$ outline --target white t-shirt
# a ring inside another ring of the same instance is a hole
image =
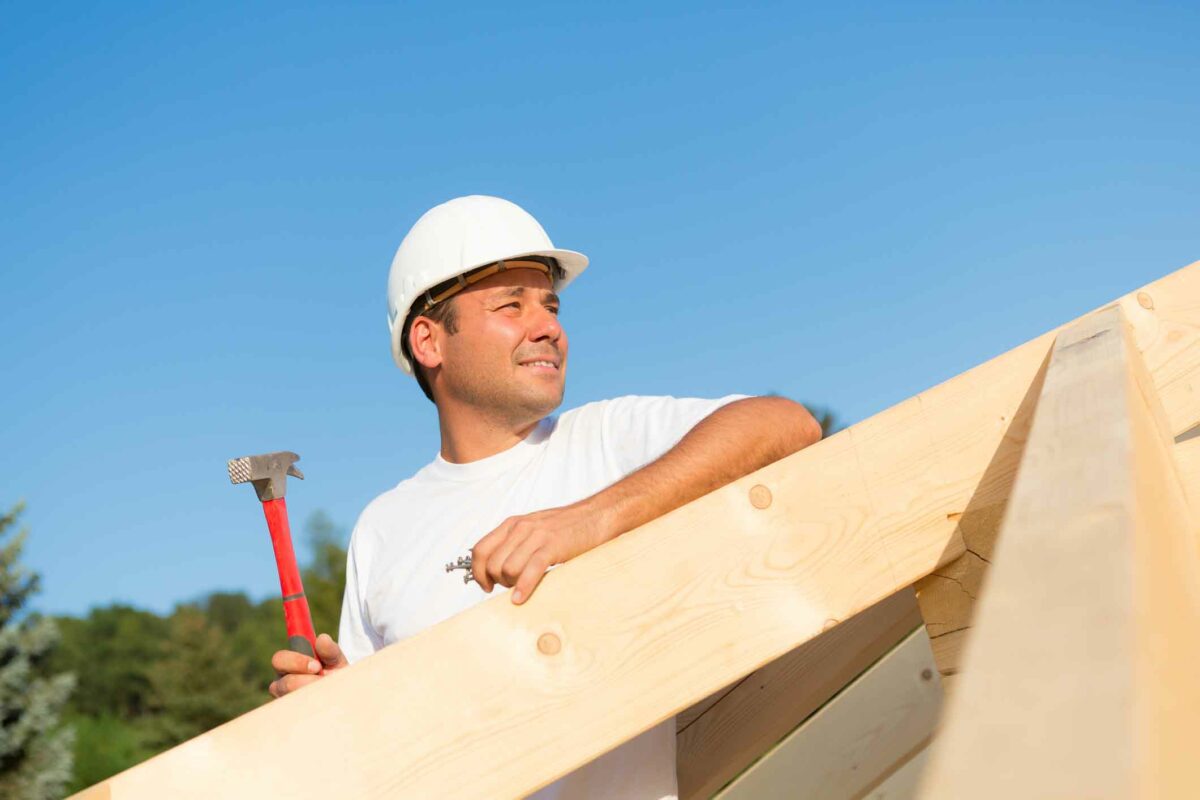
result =
[[[346,584],[338,641],[350,663],[446,619],[489,597],[474,582],[463,584],[461,569],[447,574],[443,565],[469,553],[471,547],[508,517],[573,503],[596,493],[657,458],[676,444],[695,424],[721,406],[745,396],[732,395],[717,400],[630,396],[592,403],[542,421],[526,439],[504,452],[466,464],[452,464],[439,456],[413,476],[373,500],[359,517],[349,544]],[[667,720],[532,795],[539,800],[597,800],[601,798],[672,800],[677,796],[674,719]]]

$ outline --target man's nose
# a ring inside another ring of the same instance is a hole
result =
[[[557,315],[542,306],[536,313],[529,332],[529,336],[532,341],[540,341],[544,340],[557,341],[563,336],[563,329]]]

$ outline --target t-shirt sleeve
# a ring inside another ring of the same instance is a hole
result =
[[[338,644],[349,662],[353,663],[383,647],[383,641],[370,624],[362,598],[360,576],[364,576],[368,553],[363,541],[366,535],[357,525],[351,538],[347,553],[346,583],[341,612],[338,637]]]
[[[606,404],[603,413],[602,432],[605,447],[626,475],[657,459],[677,444],[696,424],[721,407],[737,400],[745,399],[748,395],[732,394],[717,399],[679,398],[668,396],[628,396],[613,399]]]

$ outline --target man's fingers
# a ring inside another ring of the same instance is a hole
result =
[[[530,556],[511,594],[512,602],[516,604],[523,604],[532,594],[543,578],[550,565],[549,559],[544,550],[539,549]]]
[[[477,584],[486,592],[490,592],[492,588],[492,582],[487,573],[487,563],[494,549],[501,543],[506,532],[513,521],[513,517],[505,520],[495,529],[480,539],[472,549],[472,573]]]
[[[516,585],[521,577],[535,552],[539,550],[543,541],[543,537],[532,534],[527,536],[517,545],[510,552],[499,568],[500,580],[503,585],[512,587]]]
[[[489,557],[486,566],[487,573],[492,584],[498,583],[505,586],[512,586],[519,573],[519,569],[514,575],[504,571],[514,552],[520,549],[529,538],[527,534],[514,529]]]
[[[317,674],[321,669],[321,663],[303,654],[288,650],[281,650],[274,653],[271,660],[272,666],[276,673],[281,676],[291,674]]]
[[[304,687],[320,679],[320,675],[289,674],[281,677],[271,683],[268,688],[269,693],[274,697],[278,698]]]
[[[325,668],[332,669],[340,668],[348,665],[348,661],[339,646],[330,635],[323,633],[316,638],[316,653]]]

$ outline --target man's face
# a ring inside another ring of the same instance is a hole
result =
[[[456,295],[454,302],[458,333],[442,337],[440,388],[446,397],[520,423],[540,419],[562,404],[568,347],[567,337],[558,319],[559,302],[548,276],[534,269],[514,268],[491,276]]]

